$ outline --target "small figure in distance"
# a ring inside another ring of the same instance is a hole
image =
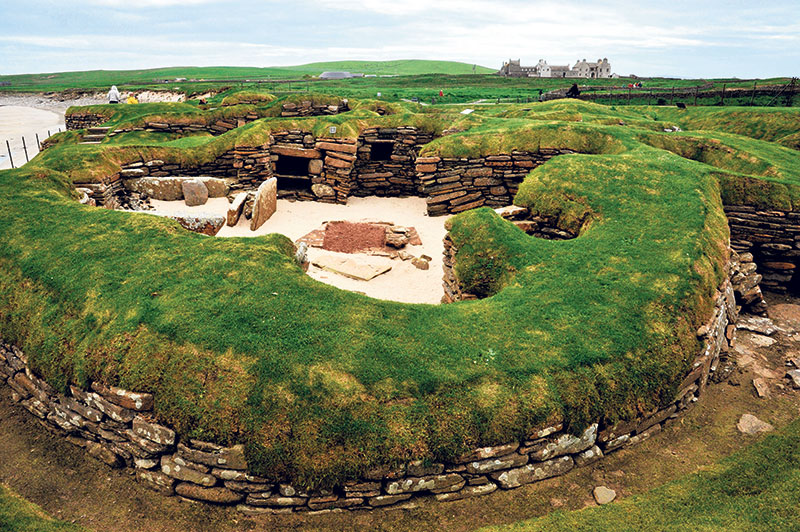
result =
[[[571,98],[575,98],[579,96],[580,95],[580,91],[578,88],[577,84],[575,82],[566,93],[566,97]]]
[[[109,104],[118,104],[120,100],[120,94],[116,86],[112,86],[109,92],[108,93],[108,98]]]
[[[137,104],[139,103],[137,98],[136,97],[132,92],[128,97],[126,101],[127,104]]]

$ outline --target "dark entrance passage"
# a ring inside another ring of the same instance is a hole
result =
[[[309,159],[300,157],[281,155],[276,162],[275,171],[274,173],[278,176],[299,176],[309,178],[309,173],[308,169],[309,165]]]

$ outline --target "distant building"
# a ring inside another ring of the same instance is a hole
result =
[[[319,79],[349,79],[355,77],[352,73],[343,71],[327,71],[320,74]]]
[[[572,78],[608,78],[612,77],[610,66],[607,58],[597,59],[597,62],[587,62],[585,59],[577,61],[573,67],[566,65],[548,65],[544,59],[540,59],[536,66],[521,66],[521,60],[510,60],[504,63],[500,70],[496,74],[507,77]]]

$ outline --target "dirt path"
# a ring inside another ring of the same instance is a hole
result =
[[[468,531],[484,525],[515,522],[559,509],[568,510],[594,505],[591,488],[602,484],[616,490],[621,497],[639,493],[709,465],[756,440],[739,433],[734,426],[743,413],[750,413],[780,428],[800,415],[800,394],[782,379],[785,359],[800,355],[800,324],[800,306],[772,307],[782,311],[775,313],[775,325],[783,328],[770,337],[778,342],[766,348],[759,345],[768,342],[740,329],[741,347],[736,354],[747,366],[734,372],[727,382],[712,385],[695,407],[651,439],[633,448],[621,450],[586,468],[575,470],[562,477],[481,498],[450,503],[423,501],[414,509],[313,515],[306,513],[249,518],[231,509],[190,503],[156,494],[136,483],[130,474],[110,469],[46,430],[25,411],[11,402],[8,387],[0,387],[0,480],[57,518],[77,522],[96,531],[170,531],[309,530],[398,531],[441,530]],[[752,380],[766,374],[770,397],[758,398]],[[772,305],[795,301],[771,297]]]

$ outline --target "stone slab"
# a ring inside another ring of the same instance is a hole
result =
[[[391,270],[391,265],[376,266],[350,258],[346,258],[329,255],[324,255],[312,261],[314,265],[324,270],[357,280],[368,281],[378,276]]]

